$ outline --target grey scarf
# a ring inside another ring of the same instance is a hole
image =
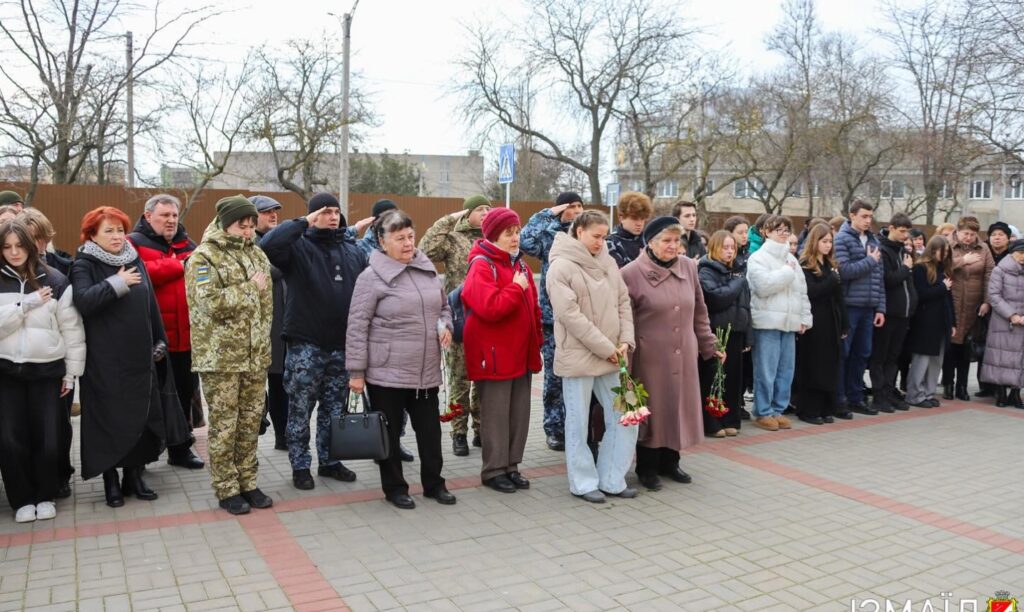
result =
[[[120,254],[112,254],[105,250],[92,240],[87,240],[81,247],[82,252],[94,257],[104,263],[116,267],[124,266],[135,261],[138,257],[138,253],[130,242],[126,240]]]

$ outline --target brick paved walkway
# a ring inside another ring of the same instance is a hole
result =
[[[525,464],[533,488],[507,496],[479,487],[479,449],[466,458],[453,457],[446,437],[445,473],[459,504],[446,508],[416,495],[417,510],[402,512],[383,502],[374,464],[353,462],[360,479],[350,484],[318,479],[314,492],[292,489],[286,453],[272,450],[272,434],[260,440],[261,487],[275,498],[275,508],[236,519],[217,509],[207,474],[152,464],[147,479],[160,494],[158,502],[131,500],[115,511],[104,505],[101,480],[74,482],[74,497],[59,502],[57,520],[17,526],[10,512],[0,513],[0,610],[322,610],[433,609],[851,610],[850,599],[887,598],[919,608],[926,598],[942,610],[940,594],[982,601],[1004,589],[1019,598],[1024,587],[1024,465],[1017,451],[1024,437],[1024,411],[978,403],[946,402],[944,408],[870,417],[819,427],[797,423],[792,431],[769,433],[746,427],[738,439],[709,440],[684,457],[684,466],[694,477],[693,485],[666,484],[662,491],[591,506],[568,495],[562,455],[545,449],[539,405],[537,400]],[[411,483],[416,479],[416,463],[406,469]],[[200,452],[204,451],[206,430],[199,430]]]

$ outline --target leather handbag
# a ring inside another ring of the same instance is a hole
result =
[[[388,458],[390,454],[387,419],[382,412],[372,411],[368,398],[363,394],[350,393],[347,409],[340,415],[331,419],[331,428],[329,456],[333,460],[382,460]]]

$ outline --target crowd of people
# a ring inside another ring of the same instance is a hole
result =
[[[279,223],[281,204],[268,195],[224,197],[198,242],[180,224],[181,203],[169,194],[153,196],[136,222],[115,207],[99,207],[84,216],[75,256],[55,250],[51,222],[12,191],[0,192],[0,473],[17,522],[53,519],[57,500],[71,495],[72,400],[79,385],[81,477],[102,476],[108,506],[159,498],[143,474],[167,450],[167,463],[186,470],[206,467],[193,450],[193,429],[208,425],[210,483],[222,508],[235,515],[274,504],[258,487],[257,437],[273,429],[276,450],[287,451],[296,489],[314,489],[312,440],[319,477],[352,483],[357,475],[331,454],[331,426],[356,394],[385,416],[390,455],[377,461],[384,497],[397,508],[414,509],[402,463],[419,460],[423,496],[446,506],[457,503],[443,479],[442,413],[459,406],[451,428],[451,452],[459,457],[481,448],[481,484],[504,494],[531,487],[520,470],[529,431],[532,377],[543,371],[543,427],[548,448],[565,453],[569,491],[589,503],[639,494],[625,479],[631,466],[646,490],[693,480],[680,464],[680,452],[702,440],[738,436],[745,420],[766,431],[791,428],[790,416],[815,426],[864,415],[938,406],[940,376],[943,399],[969,400],[969,364],[978,361],[979,396],[995,396],[996,405],[1022,407],[1024,327],[1024,243],[1016,229],[1000,221],[989,226],[982,241],[978,219],[966,215],[928,239],[905,214],[895,213],[876,234],[873,206],[854,200],[846,218],[809,219],[799,234],[785,215],[733,216],[715,233],[701,231],[695,204],[680,200],[669,215],[654,217],[650,197],[625,192],[617,203],[618,226],[570,191],[527,220],[477,194],[427,229],[419,240],[412,219],[389,199],[374,203],[371,216],[349,226],[335,197],[323,192],[309,199],[307,215]],[[623,360],[649,393],[649,420],[637,426],[620,420],[617,392]],[[718,369],[724,369],[724,411],[704,409]],[[542,262],[539,283],[523,258],[527,254]],[[401,443],[408,424],[414,429],[415,453]]]

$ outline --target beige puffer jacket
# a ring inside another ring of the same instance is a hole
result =
[[[566,377],[599,376],[617,371],[618,367],[607,359],[621,343],[627,344],[631,349],[635,347],[632,310],[628,290],[612,257],[608,254],[606,243],[597,255],[592,255],[581,242],[564,233],[558,233],[549,254],[550,265],[547,276],[547,290],[553,309],[556,346],[554,368],[555,375]]]

